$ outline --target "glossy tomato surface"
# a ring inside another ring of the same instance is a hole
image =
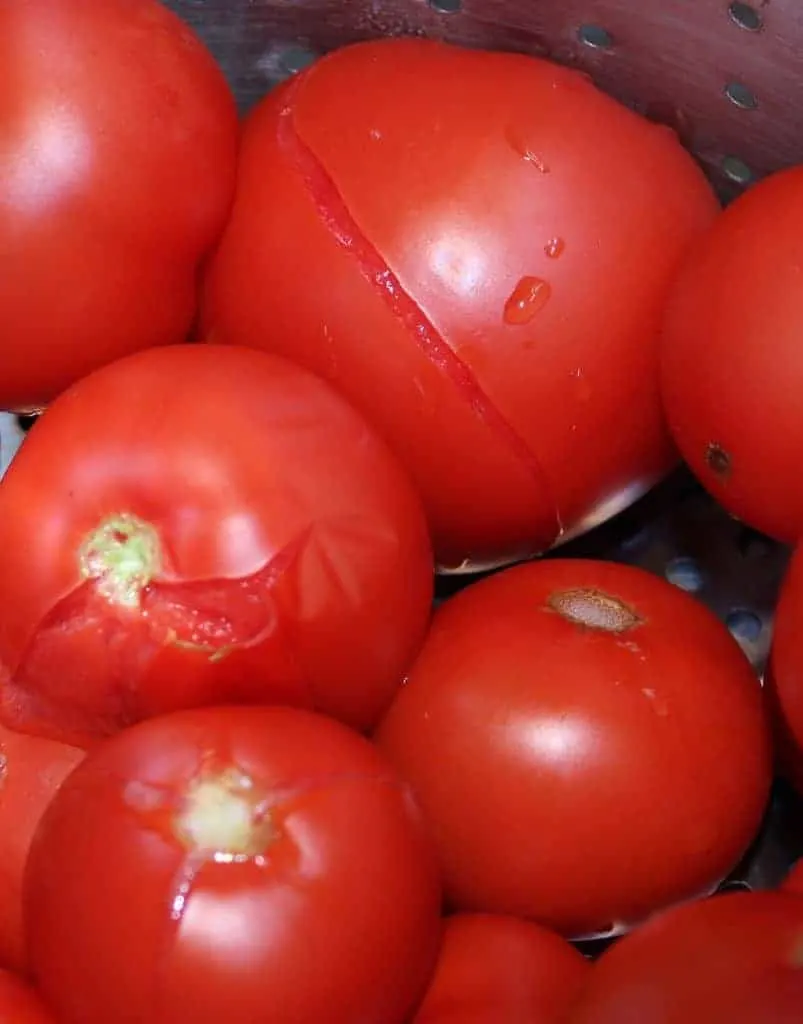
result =
[[[534,924],[512,917],[484,914],[456,914],[446,919],[438,964],[425,998],[411,1024],[554,1024],[573,1002],[591,963],[559,936]]]
[[[427,642],[378,731],[379,744],[414,787],[438,841],[448,901],[456,908],[527,916],[572,938],[618,931],[664,906],[711,890],[740,858],[760,824],[771,778],[770,742],[760,687],[745,656],[722,624],[690,596],[643,570],[612,563],[554,559],[507,569],[464,590],[437,610]]]
[[[237,125],[234,101],[216,62],[186,25],[156,0],[79,0],[15,0],[0,5],[0,154],[0,362],[0,409],[40,408],[84,373],[134,350],[184,339],[195,314],[197,265],[223,229],[234,189]]]
[[[261,103],[246,121],[233,214],[205,285],[204,336],[288,354],[329,378],[379,427],[413,474],[426,501],[439,561],[445,566],[497,560],[548,547],[559,537],[626,504],[664,472],[674,460],[659,408],[656,340],[666,288],[686,248],[714,219],[718,207],[701,172],[667,129],[655,127],[603,94],[579,73],[527,56],[467,50],[418,38],[366,42],[334,51]]]
[[[328,718],[286,708],[207,708],[181,712],[137,725],[96,747],[65,783],[45,815],[32,848],[26,887],[31,956],[35,975],[63,1024],[248,1024],[269,1018],[287,1024],[401,1024],[419,998],[435,962],[440,932],[440,897],[435,859],[419,813],[407,788],[369,741]]]
[[[0,492],[0,604],[0,712],[10,726],[80,743],[162,711],[212,703],[281,702],[319,709],[360,728],[370,727],[385,708],[422,639],[428,622],[432,590],[432,557],[421,503],[396,459],[362,419],[327,383],[273,355],[231,347],[184,345],[152,349],[98,370],[61,396],[36,423],[5,477]]]
[[[31,841],[42,815],[64,779],[83,757],[83,752],[77,748],[53,741],[15,733],[0,725],[0,964],[23,974],[27,968],[23,924],[22,901],[23,876]]]
[[[779,761],[783,770],[797,789],[803,794],[803,548],[799,547],[792,558],[781,588],[774,615],[772,643],[765,682],[773,712]]]
[[[731,893],[673,909],[620,941],[602,956],[590,973],[579,1004],[569,1019],[570,1024],[783,1024],[799,1024],[803,1002],[803,900],[782,893]]]
[[[10,972],[0,968],[0,1024],[56,1024],[56,1019],[52,1017],[36,993],[22,979]]]
[[[669,425],[683,456],[705,487],[733,514],[754,527],[784,541],[795,541],[803,531],[803,479],[797,469],[803,456],[803,408],[800,401],[803,378],[801,275],[803,271],[803,168],[795,168],[767,177],[737,199],[693,250],[672,293],[662,340],[662,387]]]

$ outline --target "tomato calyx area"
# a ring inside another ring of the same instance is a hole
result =
[[[730,455],[721,444],[715,442],[711,442],[706,445],[704,456],[704,460],[707,467],[715,476],[721,480],[726,480],[731,475],[732,467],[732,461]]]
[[[574,588],[569,590],[553,592],[547,599],[547,607],[570,623],[589,630],[620,635],[643,625],[645,621],[634,608],[619,598],[595,588]]]
[[[83,542],[78,555],[81,577],[96,582],[97,592],[111,604],[132,609],[140,606],[142,592],[162,568],[161,546],[158,534],[152,525],[130,513],[122,513],[104,520]]]

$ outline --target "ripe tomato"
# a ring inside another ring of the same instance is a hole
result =
[[[15,0],[0,5],[3,74],[0,83],[0,333],[0,409],[40,408],[73,381],[98,366],[139,348],[183,340],[195,314],[197,266],[224,226],[234,187],[237,133],[236,109],[230,91],[214,60],[186,25],[156,0],[72,0]]]
[[[570,1019],[571,1024],[751,1024],[800,1024],[803,998],[803,900],[777,893],[739,893],[733,893],[675,908],[659,916],[609,949],[591,970],[578,1005]]]
[[[664,430],[658,394],[657,333],[668,283],[686,247],[710,224],[718,209],[709,184],[669,131],[653,126],[600,92],[580,74],[528,56],[467,50],[419,38],[365,42],[332,52],[256,108],[246,123],[234,210],[206,282],[203,320],[205,336],[285,353],[330,379],[379,427],[413,474],[427,506],[439,561],[445,566],[499,560],[548,547],[560,536],[621,508],[663,474],[676,458]]]
[[[786,892],[791,892],[803,895],[803,858],[800,858],[792,867],[788,873],[782,884],[782,889]]]
[[[799,341],[803,318],[803,305],[799,300],[803,262],[803,170],[800,166],[768,177],[737,199],[699,243],[680,276],[670,302],[662,344],[662,388],[669,424],[683,456],[703,484],[730,512],[752,526],[784,541],[796,541],[803,527],[803,480],[795,469],[803,458],[803,418],[799,396],[803,387],[803,356]]]
[[[0,1024],[56,1024],[54,1019],[47,1010],[37,994],[20,978],[8,971],[0,969]]]
[[[144,351],[96,371],[62,395],[37,422],[7,473],[0,491],[0,707],[8,725],[81,744],[145,717],[181,707],[218,703],[292,703],[322,710],[360,728],[369,728],[385,708],[426,631],[432,595],[432,559],[423,511],[412,486],[388,450],[354,410],[324,382],[275,356],[233,347],[182,345]]]
[[[26,905],[32,965],[42,990],[64,1024],[111,1024],[116,1021],[156,1024],[247,1024],[270,1017],[285,1024],[401,1024],[422,993],[437,957],[440,904],[436,861],[412,796],[370,742],[330,719],[288,708],[206,708],[180,712],[143,722],[96,747],[64,784],[44,816],[30,853]]]
[[[68,745],[11,732],[0,725],[0,964],[21,973],[27,969],[22,918],[22,890],[24,870],[31,841],[43,813],[64,779],[81,760],[83,752]]]
[[[798,790],[803,794],[803,546],[799,546],[793,557],[782,585],[775,611],[772,643],[765,683],[774,715],[779,760],[786,774]]]
[[[415,789],[438,841],[448,901],[456,908],[527,916],[572,938],[617,932],[664,906],[711,890],[738,861],[760,824],[771,779],[770,743],[760,687],[744,655],[723,625],[703,605],[659,578],[630,566],[581,560],[549,560],[508,569],[464,590],[439,608],[424,648],[379,729],[378,742]]]
[[[572,1001],[591,964],[562,938],[539,926],[513,917],[481,914],[458,914],[446,919],[437,967],[425,998],[411,1024],[515,1024],[519,1022],[556,1021]]]

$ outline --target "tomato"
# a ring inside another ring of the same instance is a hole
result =
[[[769,176],[738,198],[697,245],[685,266],[670,300],[662,343],[662,389],[669,424],[683,456],[704,486],[733,514],[750,525],[778,539],[791,542],[800,537],[803,524],[803,481],[796,469],[803,455],[803,419],[799,397],[803,383],[803,361],[799,341],[803,320],[803,305],[799,300],[803,262],[803,166]]]
[[[415,788],[438,842],[448,901],[455,908],[527,916],[571,938],[616,933],[663,906],[712,890],[739,860],[760,825],[771,779],[771,748],[760,686],[739,647],[721,623],[689,595],[643,570],[612,563],[555,559],[511,568],[465,589],[440,607],[425,645],[379,729],[378,743]]]
[[[800,858],[792,867],[788,873],[782,884],[782,889],[787,892],[797,893],[803,895],[803,858]]]
[[[467,50],[427,40],[407,38],[360,43],[332,52],[259,104],[245,125],[234,210],[205,282],[203,336],[268,349],[290,356],[330,379],[378,426],[411,471],[426,502],[439,561],[446,567],[497,561],[542,549],[624,506],[665,472],[676,458],[664,429],[658,394],[657,333],[668,284],[686,248],[709,225],[719,209],[707,181],[668,129],[657,128],[603,94],[579,73],[528,56]]]
[[[22,920],[22,884],[27,855],[34,833],[44,811],[64,779],[81,760],[84,752],[68,745],[15,733],[0,726],[0,964],[23,974],[27,967]]]
[[[798,547],[790,563],[781,588],[775,611],[772,641],[765,683],[774,715],[778,759],[784,772],[799,791],[803,793],[803,548]]]
[[[233,195],[238,127],[233,97],[212,57],[186,25],[156,0],[16,0],[0,5],[3,74],[0,83],[0,333],[0,409],[39,408],[89,370],[134,350],[184,339],[195,315],[197,266],[223,228]]]
[[[457,914],[446,919],[438,965],[425,998],[413,1020],[413,1024],[507,1024],[555,1021],[571,1003],[590,966],[589,962],[562,938],[536,925],[513,917],[479,914]]]
[[[570,1018],[571,1024],[758,1024],[799,1024],[803,999],[803,900],[776,893],[740,893],[723,895],[673,909],[656,918],[609,949],[591,970],[578,1007]]]
[[[435,857],[410,792],[368,740],[323,716],[288,708],[203,708],[174,713],[139,724],[98,745],[67,780],[44,815],[29,858],[26,907],[32,963],[42,990],[65,1024],[111,1024],[116,1021],[156,1024],[246,1024],[272,1017],[283,1024],[393,1024],[403,1021],[423,991],[436,959],[440,929],[440,898]]]
[[[22,980],[10,972],[0,969],[0,1024],[57,1024],[41,1002],[37,994]]]
[[[4,478],[0,496],[0,709],[9,726],[83,745],[130,723],[168,710],[213,703],[290,703],[318,709],[363,729],[371,726],[385,708],[426,631],[432,596],[432,556],[421,504],[399,464],[356,412],[325,383],[282,359],[248,349],[182,344],[138,353],[95,372],[64,393],[36,423]]]

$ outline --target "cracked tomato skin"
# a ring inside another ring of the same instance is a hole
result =
[[[803,901],[799,897],[770,892],[725,894],[676,908],[657,917],[606,951],[590,972],[580,1000],[566,1024],[736,1024],[799,1024],[803,1002]]]
[[[644,570],[616,563],[552,559],[508,569],[464,590],[440,607],[422,650],[378,730],[378,744],[413,787],[430,822],[440,852],[446,896],[454,909],[502,913],[530,918],[571,938],[621,931],[663,907],[711,891],[735,866],[759,829],[772,776],[771,742],[761,689],[749,663],[722,623],[692,597]]]
[[[37,993],[24,981],[16,975],[0,968],[0,1020],[5,1024],[58,1024],[46,1008]]]
[[[289,708],[205,708],[175,713],[134,726],[97,746],[66,782],[44,817],[31,851],[26,888],[31,957],[36,981],[64,1024],[245,1024],[272,1018],[285,1024],[403,1024],[424,990],[436,960],[440,930],[440,894],[436,864],[428,835],[409,790],[369,741],[331,719]],[[220,802],[201,804],[205,832],[192,831],[189,806],[197,779],[232,778],[238,783],[229,793],[248,813],[244,816]],[[221,824],[237,824],[235,845],[217,846],[208,839]]]
[[[349,45],[326,56],[257,106],[245,124],[233,214],[206,277],[202,336],[286,354],[330,379],[376,424],[411,471],[425,500],[441,566],[500,561],[549,547],[563,530],[574,532],[626,505],[676,461],[662,421],[658,391],[657,338],[663,299],[683,252],[715,218],[718,207],[708,182],[669,130],[647,122],[603,94],[579,73],[532,57],[469,50],[421,39],[395,39]]]
[[[696,246],[679,275],[668,305],[661,346],[661,383],[667,421],[682,455],[703,486],[735,517],[778,540],[793,544],[803,535],[803,479],[798,469],[803,457],[803,418],[800,396],[803,385],[803,351],[800,345],[803,309],[800,298],[803,261],[803,167],[795,167],[769,176],[737,198]]]
[[[0,4],[0,52],[3,70],[0,98],[0,332],[7,340],[0,349],[0,409],[40,409],[64,388],[98,366],[145,347],[183,341],[195,313],[198,265],[223,229],[233,196],[238,126],[234,99],[214,59],[186,24],[157,0],[17,0]]]
[[[572,1002],[591,965],[578,951],[559,936],[537,925],[517,918],[490,914],[456,914],[446,919],[437,967],[424,999],[411,1024],[517,1024],[522,1021],[543,1024],[554,1023]]]
[[[280,358],[249,349],[183,344],[138,353],[95,372],[59,397],[36,423],[13,462],[0,488],[0,603],[0,713],[8,726],[82,744],[146,717],[184,707],[221,703],[288,703],[320,710],[363,730],[372,726],[388,703],[425,634],[432,597],[432,558],[424,514],[408,477],[373,430],[327,383]]]

